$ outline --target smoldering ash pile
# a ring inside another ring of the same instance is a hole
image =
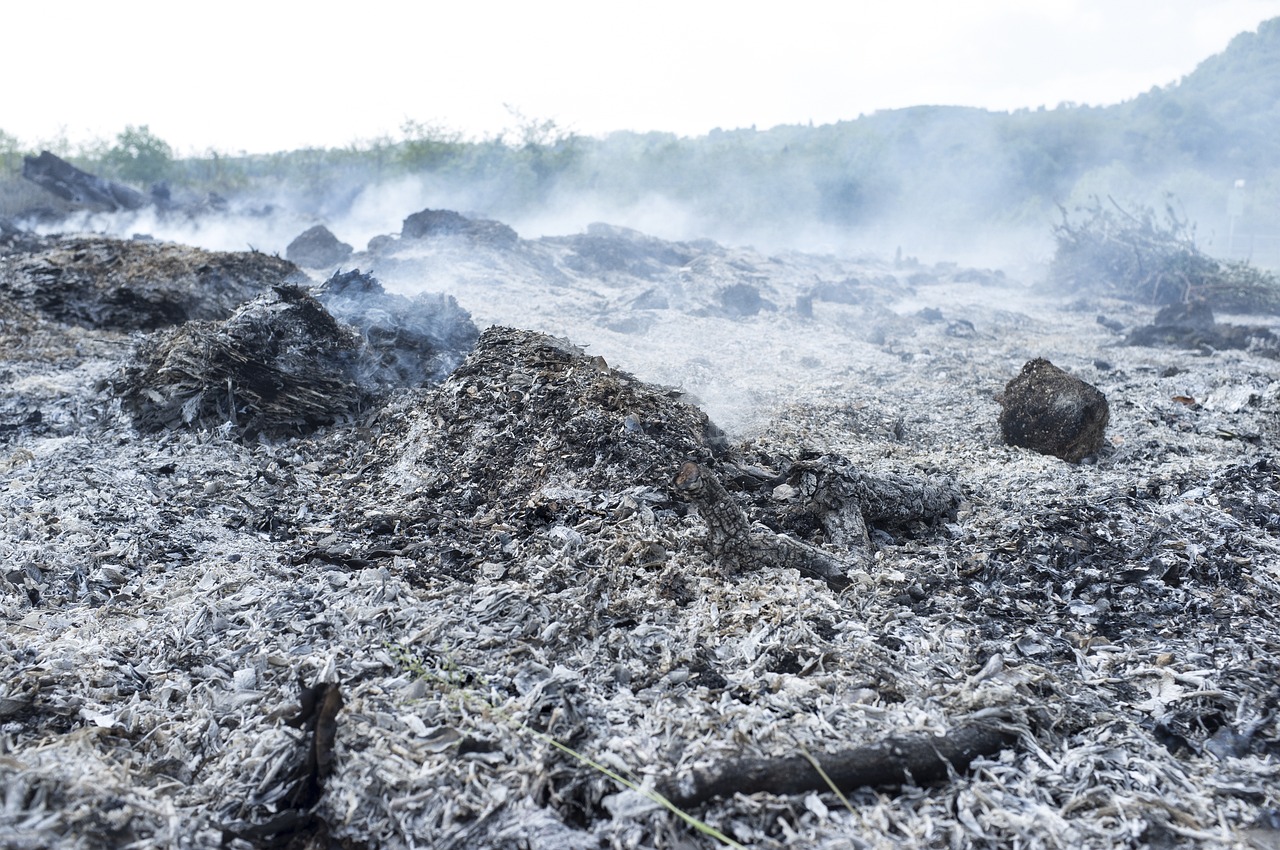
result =
[[[985,270],[670,242],[605,224],[565,237],[525,239],[503,223],[429,208],[357,251],[328,229],[303,232],[288,259],[86,235],[40,236],[7,226],[0,241],[0,845],[8,847],[594,847],[1271,846],[1280,832],[1280,558],[1280,392],[1267,313],[1224,322],[1108,291],[1060,292]],[[1238,347],[1216,345],[1223,325],[1251,329]]]

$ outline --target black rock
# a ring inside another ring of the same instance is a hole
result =
[[[446,236],[461,236],[485,244],[496,246],[514,246],[518,241],[518,236],[512,228],[500,222],[486,219],[470,219],[454,211],[426,209],[409,215],[402,223],[401,238],[407,240]]]
[[[305,267],[318,269],[331,267],[347,260],[353,252],[353,247],[349,244],[342,242],[324,225],[316,225],[305,231],[293,240],[286,248],[286,257],[289,261]]]
[[[999,418],[1003,438],[1006,443],[1075,462],[1095,453],[1103,446],[1105,429],[1109,419],[1109,408],[1105,395],[1094,387],[1060,369],[1047,360],[1038,358],[1027,363],[1019,375],[1007,384],[1002,401],[1003,408]]]

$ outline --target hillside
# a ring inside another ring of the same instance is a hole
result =
[[[347,239],[366,238],[424,206],[469,210],[510,222],[525,235],[575,232],[596,219],[634,227],[668,238],[708,237],[737,244],[890,253],[896,248],[937,258],[963,254],[978,236],[987,245],[1002,231],[1027,254],[1044,255],[1060,203],[1070,208],[1097,195],[1161,208],[1170,195],[1193,222],[1206,248],[1223,256],[1280,265],[1280,147],[1280,17],[1236,37],[1222,53],[1209,57],[1184,79],[1115,106],[1097,107],[1068,104],[1009,113],[928,105],[885,111],[830,125],[714,130],[702,137],[620,131],[603,138],[580,137],[548,121],[529,121],[495,138],[473,141],[438,126],[407,122],[398,138],[378,138],[339,149],[175,159],[167,143],[137,126],[72,158],[89,170],[143,187],[164,180],[176,198],[196,199],[214,193],[238,209],[286,208],[339,229],[356,218]],[[0,218],[40,201],[10,183],[0,194]],[[16,175],[24,151],[15,139],[0,133],[0,167]],[[1227,220],[1229,198],[1236,218]]]

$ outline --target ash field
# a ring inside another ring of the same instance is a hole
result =
[[[992,270],[667,241],[604,224],[570,236],[523,239],[507,226],[438,210],[356,252],[310,253],[297,264],[271,254],[214,252],[155,240],[3,230],[0,264],[0,845],[13,848],[200,847],[483,848],[1280,847],[1280,388],[1275,315],[1198,315],[1179,325],[1162,306]],[[1110,406],[1102,441],[1076,463],[1005,443],[999,421],[1007,385],[1038,357],[1097,388]]]

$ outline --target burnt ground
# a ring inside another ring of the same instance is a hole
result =
[[[248,433],[231,422],[141,434],[113,390],[140,338],[67,321],[16,287],[1,291],[0,610],[0,843],[6,846],[709,847],[719,843],[556,744],[644,787],[678,787],[681,779],[735,759],[821,755],[907,735],[940,735],[975,721],[1002,724],[1007,742],[947,781],[848,791],[752,792],[697,803],[690,813],[745,847],[1275,847],[1280,833],[1280,459],[1280,374],[1266,351],[1126,346],[1125,332],[1150,322],[1156,309],[1097,298],[1046,298],[1027,282],[950,266],[896,268],[875,259],[777,255],[598,228],[577,238],[510,241],[451,233],[355,256],[395,293],[449,292],[484,331],[472,355],[440,385],[399,389],[340,423],[294,433]],[[839,559],[841,548],[797,508],[796,471],[819,463],[894,480],[945,482],[957,499],[933,515],[868,515],[871,558],[851,561],[843,590],[767,563],[729,570],[706,550],[707,524],[670,484],[685,459],[712,468],[761,535],[783,530]],[[1076,465],[1001,443],[997,395],[1036,356],[1101,389],[1111,406],[1103,450]],[[1277,328],[1274,317],[1217,317],[1253,326]]]

